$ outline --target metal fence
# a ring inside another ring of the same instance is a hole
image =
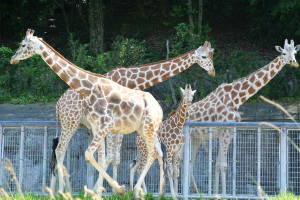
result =
[[[213,131],[216,127],[223,128],[232,128],[234,137],[229,147],[227,160],[228,166],[226,178],[226,195],[219,194],[219,196],[229,198],[260,198],[259,186],[269,196],[279,194],[280,190],[284,192],[289,191],[299,195],[300,191],[300,153],[297,149],[300,144],[300,131],[295,123],[272,123],[277,129],[258,122],[223,123],[198,123],[186,122],[184,128],[186,143],[183,151],[181,167],[181,175],[179,181],[179,196],[186,198],[197,198],[201,195],[194,193],[190,186],[191,164],[190,159],[193,145],[199,146],[193,168],[193,172],[198,191],[205,198],[211,198],[215,196],[212,189],[214,183],[215,163],[218,152],[218,140],[213,140]],[[23,191],[28,192],[45,193],[45,186],[50,186],[50,166],[52,139],[55,135],[55,122],[0,122],[0,139],[1,161],[7,158],[11,160],[15,172]],[[84,151],[87,150],[89,134],[86,128],[80,128],[73,137],[68,148],[64,164],[67,168],[70,175],[70,181],[72,192],[76,193],[83,189],[83,186],[96,181],[99,174],[85,162]],[[121,151],[121,163],[118,169],[118,181],[120,185],[125,185],[127,190],[129,189],[130,162],[136,158],[137,152],[135,141],[136,133],[124,135]],[[148,172],[145,180],[148,191],[158,194],[159,186],[159,166],[156,160]],[[1,171],[0,178],[2,187],[8,192],[17,192],[16,184],[11,179],[10,171],[4,169],[3,163],[1,162]],[[190,127],[206,127],[209,140],[190,139]],[[110,194],[111,189],[106,180],[103,185],[107,190],[106,196]],[[168,179],[166,182],[166,191],[168,196],[170,192]],[[112,165],[107,171],[112,177]]]

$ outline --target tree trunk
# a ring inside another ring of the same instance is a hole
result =
[[[174,102],[174,105],[177,105],[176,97],[174,87],[173,89],[173,85],[170,77],[169,80],[169,84],[171,89],[173,102]],[[169,41],[168,39],[166,44],[167,50],[167,57],[165,58],[169,59]]]
[[[189,11],[188,13],[189,23],[190,27],[191,39],[194,39],[193,35],[194,33],[194,24],[192,10],[192,1],[190,0],[187,1],[188,11]]]
[[[104,52],[104,20],[103,5],[103,1],[101,0],[90,0],[89,20],[90,40],[89,50],[95,54],[99,54]]]
[[[203,0],[199,0],[199,5],[198,20],[198,34],[201,34],[202,21],[203,11]]]

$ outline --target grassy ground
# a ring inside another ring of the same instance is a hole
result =
[[[0,199],[5,199],[24,200],[51,200],[50,196],[41,195],[37,195],[29,193],[25,195],[24,196],[19,194],[13,195],[9,195],[9,198],[3,198],[3,196],[0,196]],[[93,199],[90,195],[84,196],[84,192],[80,192],[79,195],[75,195],[71,198],[68,198],[67,195],[64,197],[62,195],[58,195],[54,198],[57,200],[73,199],[76,200],[93,200]],[[291,193],[288,193],[284,194],[280,194],[277,196],[270,198],[272,197],[267,198],[267,200],[300,200],[300,196],[295,196],[295,195]],[[123,198],[119,195],[115,195],[107,197],[104,197],[101,199],[106,200],[132,200],[133,196],[132,192],[127,192],[125,196]],[[155,197],[150,193],[145,196],[145,200],[172,200],[172,198],[164,197]],[[199,197],[198,199],[193,199],[196,200],[200,200],[203,198]]]

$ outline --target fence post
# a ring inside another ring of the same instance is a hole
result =
[[[260,182],[261,172],[260,174],[261,164],[261,129],[262,128],[258,127],[257,145],[257,196],[260,196],[260,188],[261,190],[260,186],[261,186]]]
[[[209,169],[209,174],[208,189],[208,195],[211,196],[212,194],[212,128],[210,125],[209,130],[209,167],[208,171]]]
[[[236,195],[236,161],[237,163],[236,156],[236,127],[234,127],[233,130],[233,192],[232,190],[233,194],[233,197],[237,196]]]
[[[71,172],[71,167],[70,169],[71,163],[70,165],[71,159],[71,149],[72,141],[70,141],[67,148],[67,158],[66,167],[67,171],[69,174],[70,176]],[[66,190],[70,192],[71,194],[71,188],[69,176],[67,174],[66,181]]]
[[[286,193],[287,191],[287,131],[286,126],[282,126],[281,128],[280,141],[280,188],[283,193]]]
[[[21,135],[20,150],[20,162],[19,177],[19,185],[22,190],[22,186],[23,172],[23,163],[24,147],[24,136],[25,128],[23,124],[21,127]],[[21,192],[20,190],[19,192]]]
[[[0,167],[1,165],[0,170],[0,180],[2,180],[2,176],[3,172],[2,167],[3,155],[2,157],[3,153],[3,142],[2,144],[3,138],[3,128],[1,124],[0,125]],[[0,181],[0,187],[2,187],[2,181]]]
[[[93,188],[94,180],[94,172],[95,168],[89,163],[87,163],[87,184],[88,188]],[[91,128],[88,132],[88,147],[93,139],[93,134],[91,130]]]
[[[189,153],[190,145],[190,136],[189,125],[184,125],[184,127],[183,129],[186,142],[185,141],[183,152],[183,185],[182,183],[183,189],[183,199],[188,199],[189,187],[189,179],[190,173],[194,173],[193,172],[189,172],[190,166],[189,167],[190,161],[190,151]]]
[[[45,194],[46,181],[46,177],[47,169],[46,171],[47,163],[47,134],[48,134],[47,130],[47,126],[45,126],[44,129],[44,145],[43,160],[43,170],[42,185],[42,193]]]

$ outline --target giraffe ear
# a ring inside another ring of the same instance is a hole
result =
[[[194,90],[192,91],[193,95],[195,94],[196,90]]]
[[[297,51],[300,49],[300,45],[297,45],[295,48],[296,52]]]
[[[278,52],[282,52],[284,50],[279,46],[275,46],[275,48]]]

